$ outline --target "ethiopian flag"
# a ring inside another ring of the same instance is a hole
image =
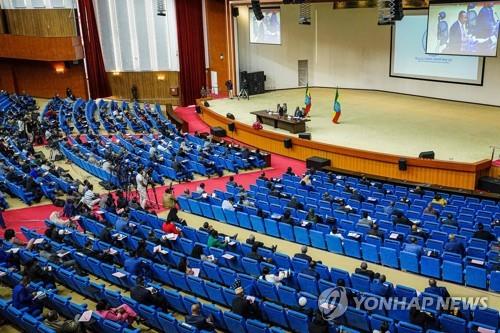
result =
[[[307,116],[311,109],[312,103],[311,95],[307,84],[306,88],[305,97],[305,109],[304,116]]]
[[[338,86],[336,89],[335,100],[334,98],[333,108],[334,114],[332,120],[335,124],[339,124],[338,120],[339,120],[341,113],[341,105],[339,101],[339,97]]]

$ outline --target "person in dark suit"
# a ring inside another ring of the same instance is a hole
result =
[[[362,262],[360,266],[360,267],[355,269],[355,273],[358,274],[366,276],[370,278],[370,280],[372,280],[379,277],[379,274],[374,272],[373,271],[368,269],[368,266],[366,262]]]
[[[150,290],[145,286],[143,277],[137,277],[136,282],[136,286],[131,289],[130,294],[131,298],[141,304],[150,305],[161,308],[163,312],[169,312],[168,308],[168,304],[167,300],[154,291]]]
[[[308,331],[311,333],[328,333],[329,331],[329,322],[324,319],[322,314],[320,311],[316,311],[313,318],[310,322],[308,326]]]
[[[413,223],[405,216],[404,216],[402,212],[398,211],[396,214],[396,216],[393,221],[394,225],[401,224],[411,226],[409,227],[413,226]]]
[[[463,257],[465,254],[465,249],[463,244],[457,240],[456,239],[454,234],[450,234],[449,237],[449,241],[445,244],[444,249],[444,251],[460,254]]]
[[[214,331],[214,326],[213,319],[211,316],[207,317],[201,314],[200,308],[200,304],[196,303],[198,304],[193,304],[191,307],[191,315],[187,315],[185,318],[185,322],[190,325],[195,327],[199,330]]]
[[[12,305],[17,309],[21,309],[27,307],[28,309],[28,313],[33,315],[37,315],[41,313],[43,306],[39,301],[38,303],[33,294],[28,287],[30,281],[29,277],[25,275],[22,279],[19,284],[15,286],[12,292]]]
[[[441,297],[445,299],[446,299],[451,296],[450,295],[446,287],[443,287],[437,286],[437,281],[434,279],[429,279],[428,283],[430,287],[425,288],[424,292],[433,294]]]
[[[261,317],[258,305],[252,301],[245,298],[244,291],[243,287],[239,287],[235,289],[236,295],[232,302],[231,311],[241,316],[246,319],[255,319],[260,320],[260,316]]]
[[[308,250],[307,246],[303,245],[302,247],[301,245],[301,252],[294,255],[294,258],[298,258],[308,261],[306,262],[311,262],[312,260],[312,258],[308,255],[307,254],[307,250]]]
[[[371,227],[371,228],[368,233],[368,235],[380,238],[383,242],[384,238],[384,232],[380,230],[377,224],[373,224]]]
[[[449,34],[449,42],[447,48],[447,53],[459,53],[465,50],[467,39],[467,13],[463,10],[459,12],[457,21],[451,26]]]
[[[309,264],[309,266],[303,270],[302,271],[301,273],[304,274],[314,277],[317,281],[320,277],[320,274],[315,270],[316,266],[316,262],[314,261],[310,261]]]
[[[477,229],[479,229],[473,234],[473,238],[475,238],[485,240],[489,242],[496,240],[496,237],[490,232],[486,230],[484,230],[484,226],[482,223],[478,223],[477,225]]]
[[[488,38],[495,37],[497,33],[498,27],[498,21],[495,19],[493,7],[494,7],[494,1],[487,1],[483,6],[479,12],[477,19],[475,32],[477,38]]]

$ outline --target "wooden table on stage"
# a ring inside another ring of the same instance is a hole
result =
[[[305,132],[305,123],[310,120],[302,119],[288,118],[288,116],[281,117],[275,112],[270,113],[265,110],[260,111],[255,111],[250,113],[255,115],[258,121],[264,124],[273,126],[274,128],[278,128],[286,130],[294,134],[299,133]]]

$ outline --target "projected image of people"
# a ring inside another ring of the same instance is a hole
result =
[[[250,12],[250,39],[251,43],[274,44],[281,44],[280,17],[280,13],[279,9],[262,9],[262,11],[264,18],[260,21],[256,19],[252,12]]]
[[[489,1],[487,2],[431,5],[429,12],[429,19],[427,47],[427,53],[463,55],[496,56],[499,24],[499,17],[496,9],[500,7],[500,2],[496,1]]]

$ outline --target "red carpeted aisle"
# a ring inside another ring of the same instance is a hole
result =
[[[45,226],[43,221],[49,217],[50,213],[56,210],[60,211],[63,209],[52,205],[42,205],[44,206],[30,207],[19,209],[13,209],[3,212],[4,217],[7,227],[19,231],[22,226],[34,229],[43,230]],[[305,170],[305,163],[294,159],[279,155],[273,154],[271,158],[271,169],[264,170],[267,177],[280,177],[286,170],[290,166],[296,174],[302,174]],[[206,179],[205,180],[179,184],[173,186],[175,195],[181,195],[187,187],[192,192],[201,182],[205,183],[207,192],[211,192],[215,189],[220,189],[225,190],[225,186],[228,180],[229,176]],[[189,128],[190,132],[209,132],[209,128],[198,116],[194,107],[178,107],[175,112],[185,121],[189,123]],[[250,185],[255,183],[255,179],[259,176],[262,171],[256,169],[255,171],[234,176],[236,182],[248,189]],[[165,190],[168,186],[168,181],[166,186],[156,186],[156,192],[159,203],[161,205],[162,196]],[[151,201],[155,201],[153,191],[149,189],[149,196]],[[163,211],[162,207],[156,211]]]

